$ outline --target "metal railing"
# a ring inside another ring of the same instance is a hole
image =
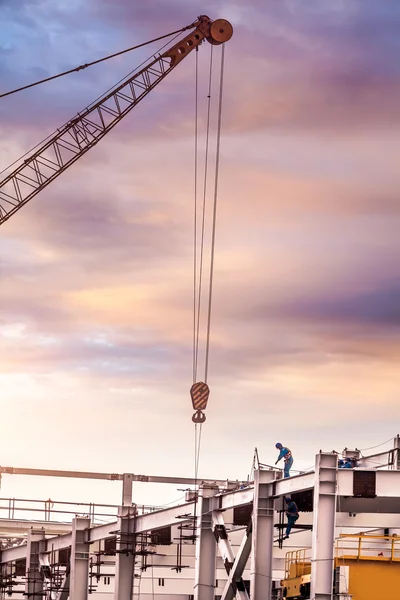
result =
[[[341,534],[336,543],[336,555],[337,561],[344,560],[358,560],[356,561],[368,560],[392,562],[400,562],[400,537],[393,535],[350,534]]]
[[[17,520],[30,520],[50,522],[72,522],[72,519],[76,516],[86,515],[90,518],[92,523],[98,523],[116,520],[118,513],[119,505],[92,503],[57,501],[51,499],[43,500],[37,500],[18,498],[0,498],[0,519]],[[143,505],[136,505],[138,514],[144,514],[162,509],[162,507]]]
[[[309,574],[311,563],[310,559],[308,555],[308,549],[300,549],[287,552],[285,556],[285,579],[288,579],[292,577],[299,577],[305,574]],[[295,565],[295,572],[293,572],[292,565]]]

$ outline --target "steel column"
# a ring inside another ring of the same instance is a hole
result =
[[[214,600],[214,593],[216,577],[216,542],[212,527],[212,516],[211,514],[213,497],[218,490],[215,486],[202,485],[199,490],[196,549],[195,570],[194,600]]]
[[[337,493],[337,479],[338,475],[337,464],[337,455],[332,453],[320,453],[316,458],[313,517],[312,553],[311,564],[311,599],[316,600],[332,600],[333,594],[334,548]]]
[[[251,567],[250,578],[250,596],[252,600],[271,600],[272,588],[272,561],[274,530],[274,503],[271,484],[276,474],[272,471],[255,470],[254,475],[254,499],[252,521]]]
[[[134,567],[135,563],[135,529],[136,507],[128,506],[121,506],[119,510],[118,527],[120,538],[117,549],[115,579],[115,589],[114,596],[115,600],[132,600],[133,588]]]
[[[70,565],[70,591],[69,596],[70,600],[87,600],[88,596],[89,553],[90,547],[89,538],[90,522],[90,518],[84,517],[77,517],[73,520],[72,527],[72,539]]]
[[[44,592],[39,555],[43,551],[45,544],[45,535],[44,531],[36,530],[31,529],[28,533],[26,555],[26,571],[25,594],[29,600],[43,600],[43,596]]]

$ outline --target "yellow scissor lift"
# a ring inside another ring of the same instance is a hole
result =
[[[395,535],[374,535],[373,534],[344,534],[339,537],[336,543],[333,598],[339,600],[375,600],[382,599],[393,600],[400,599],[400,537]],[[282,591],[284,600],[305,600],[310,598],[311,576],[311,568],[310,549],[301,549],[286,553],[285,560],[285,577],[281,582]]]

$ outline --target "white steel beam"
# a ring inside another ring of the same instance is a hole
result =
[[[66,573],[64,576],[62,584],[60,589],[57,593],[57,600],[68,600],[69,595],[70,579],[70,573]]]
[[[334,549],[337,491],[337,478],[338,474],[337,461],[337,455],[333,453],[320,453],[316,458],[313,516],[312,552],[311,565],[311,599],[316,600],[332,600],[333,588],[334,556]]]
[[[43,580],[41,574],[40,561],[39,556],[45,543],[43,531],[38,531],[32,530],[28,532],[27,544],[25,548],[26,564],[25,594],[29,600],[42,600],[44,591],[43,588]]]
[[[199,487],[199,496],[197,522],[197,529],[195,571],[194,596],[194,600],[214,600],[214,594],[216,575],[216,541],[214,537],[212,526],[212,518],[211,514],[213,497],[217,491],[215,487],[203,485]]]
[[[123,505],[120,509],[120,515],[118,520],[119,540],[117,547],[115,579],[115,589],[114,596],[115,600],[132,600],[135,557],[134,553],[135,547],[135,508]]]
[[[70,591],[69,596],[70,600],[87,600],[88,596],[89,555],[90,547],[88,540],[88,531],[90,527],[90,518],[82,517],[76,517],[73,521],[70,566]]]
[[[187,503],[169,508],[164,510],[138,516],[136,519],[136,532],[141,533],[154,530],[168,526],[188,521],[193,514],[195,502],[187,502]],[[107,538],[114,537],[118,527],[118,520],[107,524],[91,527],[88,533],[90,544]],[[55,551],[69,547],[72,543],[72,534],[63,535],[47,538],[47,552]],[[7,562],[26,557],[26,545],[3,550],[1,554],[1,562]]]
[[[230,543],[224,521],[222,513],[218,511],[213,511],[212,516],[214,531],[214,535],[217,541],[219,549],[228,577],[235,562],[235,556]],[[231,580],[229,587],[224,595],[224,600],[233,600],[234,596],[235,596],[241,600],[249,600],[248,594],[243,582],[241,573],[236,572],[236,578]]]
[[[241,543],[227,581],[222,595],[220,600],[233,600],[237,586],[237,582],[241,579],[249,557],[250,556],[252,535],[251,530],[251,521],[246,530]]]
[[[289,496],[293,493],[303,491],[314,488],[315,475],[314,470],[305,474],[293,476],[275,481],[273,486],[274,490],[274,497]]]
[[[273,481],[276,474],[272,471],[255,470],[254,477],[254,501],[252,519],[252,536],[250,582],[250,595],[253,600],[271,600],[272,588],[272,562],[274,527],[274,500],[272,494],[274,485]]]
[[[338,474],[338,483],[340,496],[353,497],[353,473],[363,471],[369,472],[373,471],[376,476],[376,496],[380,498],[400,498],[400,471],[396,470],[389,470],[359,469],[354,470],[350,469],[339,469]]]
[[[0,519],[0,535],[5,534],[14,533],[18,535],[22,533],[26,533],[33,528],[36,530],[41,529],[44,533],[59,534],[63,534],[71,531],[72,524],[43,521],[32,521],[24,519]]]
[[[213,502],[214,510],[222,510],[222,511],[245,505],[253,502],[254,492],[254,486],[252,485],[242,489],[236,490],[231,492],[227,492],[223,494],[216,496]]]
[[[354,513],[343,512],[337,513],[336,520],[336,527],[341,528],[347,527],[354,528],[368,528],[372,529],[381,528],[395,528],[400,527],[400,520],[398,514],[382,513],[369,514],[365,513]]]
[[[4,467],[0,467],[0,474],[28,475],[35,476],[65,477],[70,478],[99,479],[113,481],[123,481],[124,474],[93,472],[70,471],[62,470],[53,470],[26,468]],[[195,485],[199,483],[212,483],[218,486],[231,488],[239,485],[240,481],[235,481],[216,479],[211,478],[207,479],[178,477],[156,476],[148,475],[129,474],[132,480],[138,482],[161,483],[167,483],[185,485]]]

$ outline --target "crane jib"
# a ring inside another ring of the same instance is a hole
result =
[[[233,31],[230,23],[222,18],[212,22],[207,16],[201,16],[193,25],[194,30],[159,56],[155,57],[148,65],[126,79],[120,84],[97,101],[90,105],[59,129],[38,148],[19,164],[0,184],[0,226],[96,144],[193,50],[205,40],[216,45],[224,43],[231,38]]]

